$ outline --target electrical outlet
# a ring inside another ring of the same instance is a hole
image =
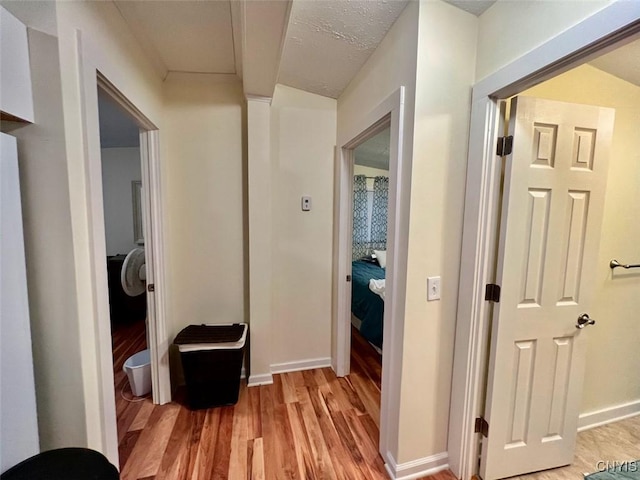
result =
[[[303,196],[301,199],[301,205],[302,211],[310,211],[312,207],[312,200],[310,196]]]
[[[428,277],[427,282],[427,289],[428,287],[427,296],[427,301],[439,300],[441,293],[441,280],[439,276],[434,277]]]

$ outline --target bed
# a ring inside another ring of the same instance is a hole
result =
[[[359,329],[363,337],[377,347],[382,348],[383,330],[384,300],[378,295],[370,290],[369,286],[370,279],[385,279],[385,269],[374,263],[362,260],[357,260],[352,262],[352,289],[351,310],[354,316],[362,322]]]

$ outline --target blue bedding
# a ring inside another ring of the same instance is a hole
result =
[[[369,288],[369,279],[385,279],[385,270],[378,265],[360,260],[352,261],[352,289],[351,310],[354,315],[362,321],[360,332],[364,338],[378,347],[382,349],[383,327],[384,302],[380,296],[372,292]]]

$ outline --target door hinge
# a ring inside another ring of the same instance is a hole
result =
[[[147,285],[147,288],[148,292],[154,292],[155,290],[155,285],[152,283],[151,283]]]
[[[497,152],[496,152],[498,156],[504,156],[512,154],[513,140],[513,136],[506,136],[504,137],[498,137],[497,142]]]
[[[346,277],[346,281],[349,282],[353,281],[352,280],[352,276],[351,275],[347,275]]]
[[[500,301],[501,287],[496,284],[487,284],[485,291],[485,300],[497,303],[501,302]]]
[[[488,432],[489,426],[487,421],[482,417],[476,417],[475,422],[474,433],[481,433],[483,437],[488,437]]]

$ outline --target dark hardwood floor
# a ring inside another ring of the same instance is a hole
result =
[[[377,450],[379,429],[381,356],[354,331],[352,354],[352,374],[338,379],[330,368],[274,375],[274,384],[249,388],[242,382],[238,404],[233,406],[191,411],[185,406],[184,397],[179,391],[174,402],[161,406],[154,406],[149,398],[133,403],[125,401],[120,394],[123,384],[126,398],[132,397],[121,366],[128,356],[146,347],[143,322],[113,332],[121,480],[155,480],[282,479],[323,479],[368,480],[388,478],[381,458]],[[427,478],[431,480],[456,480],[448,471]]]

